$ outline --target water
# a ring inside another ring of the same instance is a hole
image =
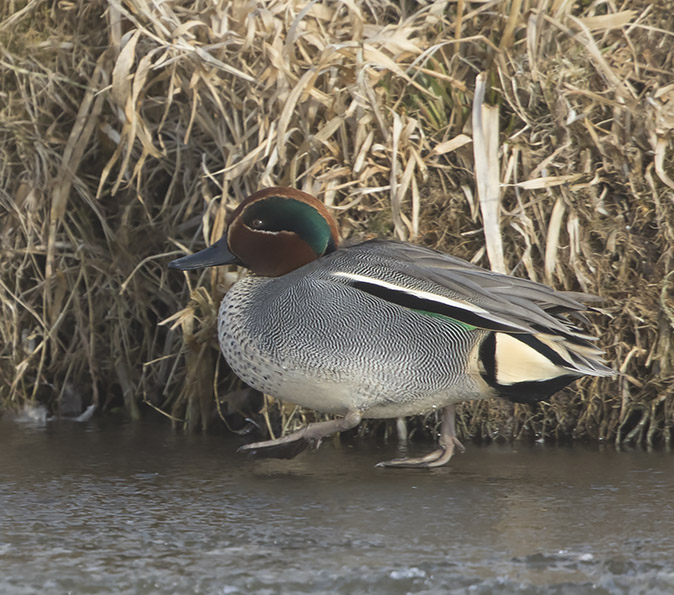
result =
[[[60,593],[466,593],[674,593],[674,462],[671,454],[535,446],[481,447],[469,445],[466,454],[456,456],[448,467],[432,471],[376,469],[374,463],[398,455],[395,446],[382,446],[370,441],[342,447],[326,444],[291,461],[253,461],[233,453],[238,442],[216,436],[183,436],[154,425],[96,427],[92,424],[64,423],[43,428],[0,421],[0,594]],[[424,448],[415,444],[412,455]]]

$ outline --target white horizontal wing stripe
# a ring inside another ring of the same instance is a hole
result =
[[[488,311],[478,306],[465,301],[455,300],[439,295],[424,291],[407,288],[378,279],[362,275],[354,274],[343,272],[335,272],[333,276],[343,277],[355,281],[378,285],[385,288],[416,296],[422,299],[444,304],[453,307],[479,314],[491,316]]]

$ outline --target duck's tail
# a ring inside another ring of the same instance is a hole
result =
[[[603,363],[602,351],[590,343],[587,339],[576,336],[565,336],[540,332],[536,334],[491,332],[482,343],[479,352],[481,373],[486,382],[501,396],[515,402],[529,403],[544,400],[578,378],[584,376],[611,376],[617,373]]]

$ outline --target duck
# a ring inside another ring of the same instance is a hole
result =
[[[311,195],[295,188],[272,187],[261,189],[242,201],[232,212],[223,237],[206,249],[170,262],[169,268],[184,271],[219,265],[235,265],[249,270],[226,293],[219,307],[217,330],[220,349],[231,370],[247,385],[263,393],[314,411],[334,415],[334,419],[312,423],[284,437],[244,444],[239,451],[262,457],[291,458],[332,434],[357,427],[363,419],[398,418],[438,411],[441,419],[437,448],[424,456],[398,458],[377,464],[383,467],[435,468],[446,464],[462,446],[456,435],[455,406],[461,402],[499,397],[515,403],[533,403],[544,400],[582,376],[613,376],[592,336],[581,328],[594,295],[560,291],[527,279],[494,272],[433,249],[391,239],[374,239],[340,245],[338,225],[326,205]]]

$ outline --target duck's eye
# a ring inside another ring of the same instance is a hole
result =
[[[250,222],[250,227],[254,229],[261,229],[264,227],[264,223],[262,219],[256,218]]]

